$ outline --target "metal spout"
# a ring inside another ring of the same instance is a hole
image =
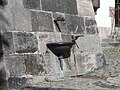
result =
[[[54,20],[54,22],[56,25],[59,31],[60,32],[61,32],[60,25],[59,27],[58,21],[64,21],[66,20],[62,17],[56,17],[58,18]]]

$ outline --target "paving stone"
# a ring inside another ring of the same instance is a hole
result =
[[[119,88],[120,87],[113,85],[115,84],[105,82],[100,81],[93,83],[96,85],[104,88],[115,89]]]
[[[77,5],[76,0],[68,1],[70,0],[48,0],[50,1],[46,0],[41,0],[42,8],[42,10],[55,12],[59,12],[71,14],[78,14],[77,9]]]
[[[101,79],[102,80],[97,79],[83,78],[66,78],[68,79],[63,79],[51,82],[40,82],[36,84],[33,84],[33,86],[26,87],[26,89],[24,90],[28,89],[28,90],[30,89],[37,90],[41,89],[39,90],[114,90],[112,89],[119,90],[120,88],[120,87],[114,84],[107,82],[106,81]]]
[[[32,27],[32,31],[46,32],[53,32],[53,24],[52,21],[53,23],[51,13],[41,12],[31,11],[31,17]]]
[[[15,33],[14,34],[15,47],[15,51],[18,53],[33,53],[37,51],[38,50],[38,46],[36,45],[38,45],[36,36],[34,34],[30,33],[17,32]]]
[[[115,77],[111,77],[107,79],[107,83],[108,82],[115,84],[116,86],[120,86],[120,75],[119,75]]]
[[[30,9],[40,9],[40,4],[41,6],[40,1],[41,0],[23,0],[23,4],[25,8]]]
[[[18,89],[22,88],[22,85],[23,87],[26,83],[27,79],[25,78],[12,77],[11,76],[8,80],[8,85],[9,89]]]

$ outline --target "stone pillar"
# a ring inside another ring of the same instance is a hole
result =
[[[81,16],[90,16],[95,17],[95,15],[92,2],[91,0],[77,0],[77,1],[78,15]]]
[[[94,13],[92,4],[90,0],[76,0],[63,0],[8,0],[8,4],[4,13],[6,19],[10,22],[10,26],[3,25],[2,29],[4,32],[2,33],[9,44],[10,46],[11,47],[7,48],[3,46],[4,56],[4,57],[6,68],[10,74],[8,80],[10,89],[16,88],[16,84],[18,87],[20,82],[21,86],[25,84],[27,79],[31,76],[30,78],[39,77],[54,76],[52,77],[59,76],[59,73],[60,67],[58,59],[46,46],[47,43],[52,42],[72,42],[71,37],[71,35],[80,35],[79,39],[76,41],[78,45],[79,46],[75,49],[75,53],[71,52],[71,56],[65,60],[64,64],[64,76],[72,76],[78,75],[75,73],[81,74],[81,66],[79,65],[83,65],[83,69],[87,67],[88,68],[86,71],[91,69],[91,67],[96,65],[94,63],[96,55],[96,54],[101,53],[101,49],[99,41],[98,33],[96,25],[96,21],[94,19]],[[64,23],[63,21],[58,23],[60,27],[61,31],[60,33],[54,22],[54,20],[59,17],[61,17],[65,19]],[[91,59],[94,59],[92,66],[91,66],[90,67],[91,63],[86,63],[88,64],[84,65],[84,62],[90,62]],[[75,62],[77,67],[76,69],[75,67]],[[83,56],[82,58],[82,54],[84,54]],[[36,80],[39,81],[41,80]],[[76,58],[76,62],[75,61]]]

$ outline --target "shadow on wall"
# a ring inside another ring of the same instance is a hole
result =
[[[6,90],[7,84],[6,77],[6,73],[3,60],[3,53],[4,55],[2,47],[4,45],[8,47],[9,47],[9,43],[5,40],[4,36],[0,33],[0,90]]]
[[[6,74],[6,73],[3,60],[3,56],[4,52],[3,54],[3,48],[2,50],[3,45],[9,47],[9,42],[8,44],[7,39],[6,41],[4,37],[1,33],[1,29],[0,31],[0,90],[8,90],[6,89],[7,87]],[[8,21],[0,11],[0,22],[3,22],[5,24],[10,25]],[[7,4],[7,0],[0,0],[0,8],[1,6],[3,10],[5,8],[3,7]]]
[[[0,32],[0,90],[6,90],[7,84],[6,77],[6,73],[4,65],[3,56],[4,52],[3,49],[3,45],[7,47],[9,47],[9,42],[8,44],[7,39],[6,41],[4,37]],[[3,17],[0,17],[0,21],[1,19]],[[5,20],[5,22],[6,22],[6,21]]]

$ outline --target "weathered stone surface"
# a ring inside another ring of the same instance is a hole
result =
[[[7,55],[6,57],[5,55],[6,67],[9,71],[11,77],[12,76],[17,76],[15,77],[20,76],[27,74],[26,73],[25,63],[24,56],[23,55]]]
[[[14,77],[10,77],[8,80],[8,85],[9,89],[19,89],[23,87],[21,86],[25,86],[27,79],[25,78],[20,78]]]
[[[31,11],[31,15],[32,29],[33,31],[46,32],[52,32],[53,30],[53,26],[51,13],[41,12]]]
[[[40,1],[41,0],[23,0],[23,4],[25,8],[30,9],[40,9],[40,4],[41,6]]]
[[[98,78],[94,77],[92,78],[94,79],[88,78],[81,78],[83,77],[79,78],[81,77],[78,78],[74,77],[76,78],[71,78],[61,79],[63,80],[59,79],[54,80],[56,81],[50,82],[40,82],[36,83],[32,82],[33,85],[28,88],[30,89],[34,89],[32,88],[37,89],[44,90],[48,89],[46,90],[52,90],[50,89],[54,90],[119,90],[120,88],[120,87],[114,84]],[[43,87],[44,87],[44,88],[40,88]],[[48,88],[45,87],[50,87]],[[50,77],[49,79],[51,79]],[[59,86],[59,89],[58,88]]]
[[[79,48],[78,47],[76,51],[79,52],[84,52],[89,54],[90,53],[101,53],[102,52],[100,43],[99,38],[99,36],[97,35],[86,35],[88,36],[80,37],[78,38],[76,42]]]
[[[96,72],[99,76],[104,76],[111,77],[115,77],[119,75],[120,71],[120,63],[119,59],[113,59],[115,60],[106,58],[106,56],[105,54],[106,63],[107,64],[102,67],[97,69]]]
[[[24,57],[26,69],[26,73],[28,74],[35,75],[39,75],[37,74],[41,75],[46,73],[45,69],[44,71],[45,63],[44,59],[42,55],[37,55],[39,54],[34,55],[30,54],[32,55],[28,54],[30,55],[25,55]]]
[[[56,31],[60,32],[65,33],[67,33],[67,26],[66,21],[58,21],[58,25],[59,25],[61,31],[59,31],[59,30],[56,24],[54,23],[56,30]],[[63,18],[65,19],[65,14],[59,13],[54,13],[53,16],[54,20],[57,20],[57,18],[60,18],[58,17]]]
[[[10,76],[17,76],[15,77],[20,76],[24,76],[26,74],[37,75],[41,75],[50,74],[50,71],[48,70],[52,70],[51,66],[50,62],[51,63],[46,56],[39,54],[26,54],[24,55],[13,55],[5,56],[6,64],[8,71],[9,69]],[[55,62],[54,63],[55,65]]]
[[[107,81],[108,82],[115,84],[116,86],[120,86],[120,74],[119,76],[113,77],[108,78]]]
[[[42,8],[43,10],[56,12],[59,11],[57,12],[63,11],[61,0],[53,0],[55,1],[51,0],[52,1],[48,0],[50,1],[46,0],[41,0]]]
[[[105,66],[106,64],[106,60],[104,54],[100,53],[97,53],[96,56],[96,64],[97,68],[100,68]]]
[[[36,36],[34,34],[30,33],[27,33],[18,32],[14,33],[14,39],[15,43],[14,41],[15,45],[15,51],[18,53],[33,53],[37,51],[38,50],[38,46],[36,45],[38,45]]]
[[[30,11],[25,9],[22,7],[19,6],[19,5],[14,7],[13,6],[12,10],[14,17],[14,26],[17,32],[18,31],[31,31],[32,30],[31,25],[30,15]]]
[[[114,89],[119,89],[120,87],[113,84],[113,83],[102,81],[98,81],[92,84],[96,84],[94,85],[98,86],[102,88],[111,89],[116,90]]]
[[[115,60],[118,59],[119,61],[120,55],[120,50],[119,52],[120,48],[116,47],[105,47],[107,48],[103,48],[103,52],[105,55],[108,61],[110,59],[111,61],[111,59]]]
[[[55,37],[57,36],[53,33],[48,33],[50,32],[44,33],[45,32],[41,33],[42,32],[36,34],[36,35],[38,39],[38,50],[40,51],[38,51],[40,54],[45,53],[48,48],[47,48],[46,44],[50,42],[55,42],[58,38]]]
[[[11,55],[5,55],[6,65],[6,66],[10,73],[10,76],[17,76],[15,77],[21,76],[30,75],[28,74],[35,76],[47,76],[49,75],[55,77],[53,76],[58,76],[58,78],[61,76],[60,73],[61,72],[60,67],[60,63],[58,59],[45,45],[49,42],[71,41],[71,35],[74,34],[82,34],[82,37],[78,38],[77,43],[74,50],[70,52],[72,53],[70,58],[66,59],[65,60],[63,64],[64,69],[63,72],[65,77],[70,76],[74,76],[78,74],[83,74],[91,70],[95,67],[97,67],[96,64],[95,60],[98,59],[98,63],[99,62],[102,62],[102,64],[100,63],[99,66],[102,66],[103,60],[101,60],[102,56],[103,55],[99,55],[95,54],[101,52],[100,46],[99,39],[98,35],[96,35],[96,22],[93,20],[95,19],[80,17],[77,15],[76,0],[21,0],[12,0],[14,1],[9,1],[11,5],[10,4],[11,11],[7,11],[11,12],[10,17],[14,17],[10,20],[13,24],[13,28],[14,32],[6,34],[6,38],[9,38],[13,50],[9,51]],[[75,84],[70,82],[72,81],[68,79],[68,82],[56,83],[56,87],[57,85],[62,87],[62,85],[72,87],[79,87],[86,88],[81,81],[78,86],[77,82],[75,80]],[[59,22],[61,30],[61,33],[56,32],[57,30],[56,26],[52,21],[58,17],[63,17],[65,18],[65,22]],[[41,8],[44,11],[40,11]],[[17,32],[19,31],[25,31],[23,32]],[[93,35],[87,35],[89,34],[95,34]],[[41,4],[43,6],[40,6],[40,2]],[[13,39],[12,37],[12,33],[13,33]],[[15,49],[15,54],[14,51],[14,47]],[[19,85],[13,80],[16,83],[13,83]],[[41,84],[38,85],[42,86]],[[15,86],[10,85],[13,87]],[[19,79],[18,82],[19,84]],[[91,83],[86,83],[89,84]]]
[[[98,27],[99,35],[101,42],[102,40],[103,39],[107,39],[111,33],[111,28],[109,27]]]
[[[13,17],[14,19],[13,15],[14,16],[12,12],[12,9],[10,7],[6,7],[6,8],[7,9],[0,13],[4,16],[3,18],[2,16],[3,20],[4,21],[0,20],[0,23],[4,28],[3,31],[7,30],[8,31],[13,31],[15,29],[14,24],[14,22]],[[5,21],[4,19],[5,18]],[[4,25],[5,26],[3,26],[3,25]]]
[[[48,0],[50,1],[46,0],[41,0],[42,8],[42,10],[55,12],[59,12],[71,14],[77,14],[77,5],[76,0],[71,0],[73,1],[67,0]]]
[[[85,23],[87,34],[95,34],[97,30],[97,28],[96,21],[92,18],[87,18],[89,17],[85,18]]]
[[[71,36],[72,35],[62,34],[61,33],[62,40],[67,42],[71,41],[70,42],[72,41]]]
[[[73,1],[67,0],[62,0],[63,3],[65,3],[65,13],[72,14],[78,14],[77,8],[77,4],[76,0],[71,0]]]
[[[93,9],[93,5],[91,0],[76,0],[77,2],[78,15],[81,16],[86,16],[95,17],[95,14]]]
[[[57,37],[54,33],[50,33],[46,32],[48,33],[37,33],[38,43],[38,48],[39,46],[38,50],[39,49],[38,53],[42,54],[45,62],[46,68],[46,73],[50,75],[57,74],[59,74],[59,69],[60,69],[59,65],[59,61],[58,61],[56,56],[48,49],[46,45],[47,43],[59,41],[59,37],[58,39],[59,35]]]
[[[102,53],[101,45],[100,42],[99,37],[100,36],[96,35],[91,36],[93,35],[87,35],[86,37],[86,41],[89,43],[86,45],[88,48],[88,52],[90,48],[90,50],[91,52],[96,53]]]
[[[5,39],[9,44],[9,47],[5,46],[3,46],[4,55],[5,54],[10,54],[14,53],[14,49],[13,36],[12,32],[6,32],[4,33],[3,34],[3,35]]]
[[[23,9],[23,0],[9,0],[8,3],[8,5],[10,8],[15,7],[22,7]]]
[[[97,67],[96,64],[96,58],[95,54],[88,54],[90,55],[86,54],[77,54],[77,56],[76,63],[77,61],[76,66],[77,70],[77,74],[81,75],[82,74],[86,74],[87,72],[91,72],[92,71]]]
[[[85,32],[84,19],[84,18],[76,16],[68,15],[66,15],[65,18],[67,26],[67,33],[70,34],[70,33],[73,34],[71,33],[78,34],[84,34]]]

